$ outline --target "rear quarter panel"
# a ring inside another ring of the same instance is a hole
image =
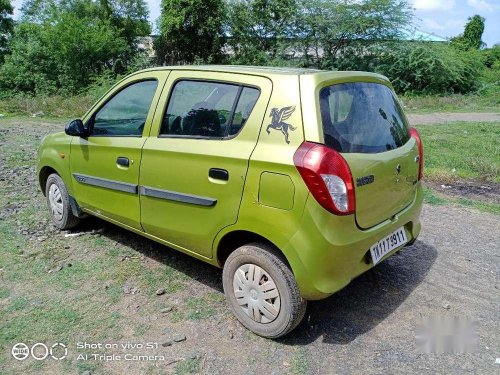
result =
[[[273,91],[260,132],[257,145],[250,159],[250,163],[237,223],[225,229],[219,233],[214,243],[214,251],[223,236],[231,231],[240,230],[250,231],[266,238],[281,250],[286,249],[289,241],[297,231],[307,198],[309,193],[294,165],[293,158],[295,152],[304,140],[304,133],[302,123],[302,112],[300,98],[299,80],[297,75],[282,75],[273,77]],[[293,126],[294,130],[288,129],[289,143],[286,143],[285,136],[280,130],[270,128],[268,133],[268,125],[273,123],[272,109],[280,110],[294,105],[294,111],[285,122]],[[285,255],[293,270],[298,260],[296,253],[291,251]],[[268,181],[277,181],[276,186],[270,186]],[[270,192],[270,187],[276,191]]]

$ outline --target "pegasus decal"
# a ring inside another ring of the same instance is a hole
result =
[[[280,130],[283,134],[285,136],[285,140],[288,145],[290,143],[289,138],[289,130],[293,131],[297,129],[297,128],[283,121],[288,119],[292,114],[295,110],[296,106],[287,106],[289,107],[284,107],[280,109],[276,108],[272,108],[271,112],[269,117],[272,117],[272,123],[268,125],[266,130],[269,135],[270,133],[270,129]]]

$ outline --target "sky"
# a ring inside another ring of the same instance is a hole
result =
[[[415,10],[415,26],[422,31],[436,34],[445,38],[455,36],[462,33],[468,17],[478,14],[482,16],[486,19],[485,31],[483,35],[483,41],[490,47],[496,43],[500,43],[500,0],[407,0],[412,3]],[[150,10],[150,21],[153,23],[160,15],[160,0],[146,0]],[[14,0],[15,12],[16,17],[23,0]]]
[[[476,14],[480,15],[486,19],[485,26],[485,31],[482,39],[490,47],[496,43],[500,43],[500,0],[412,0],[415,11],[416,18],[414,22],[419,29],[426,32],[430,32],[443,37],[451,37],[462,33],[468,18]]]

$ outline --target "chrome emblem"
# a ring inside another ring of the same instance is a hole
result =
[[[397,164],[396,169],[396,173],[398,176],[401,172],[401,165],[399,164]]]

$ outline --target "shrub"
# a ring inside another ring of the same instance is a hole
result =
[[[476,91],[480,85],[481,64],[476,51],[460,52],[447,45],[425,45],[420,43],[415,45],[406,45],[401,48],[392,50],[390,54],[381,54],[377,70],[395,79],[393,83],[397,90],[408,92],[435,93],[466,93]]]
[[[446,44],[434,44],[417,42],[407,43],[396,42],[376,45],[371,47],[351,49],[343,58],[338,60],[337,68],[348,70],[366,70],[376,72],[384,75],[391,79],[394,86],[398,92],[432,94],[467,93],[476,91],[480,85],[479,79],[481,74],[482,66],[481,60],[478,56],[479,52],[474,51],[462,52],[457,50]]]

